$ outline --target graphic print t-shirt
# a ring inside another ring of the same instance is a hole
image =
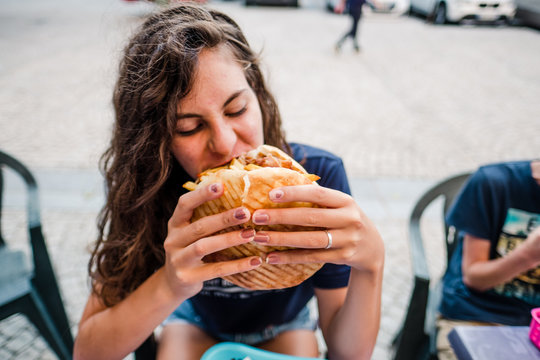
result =
[[[540,223],[540,214],[532,213],[518,209],[509,208],[504,225],[496,247],[496,257],[504,257],[524,242],[527,237]],[[506,283],[499,285],[492,290],[499,295],[510,297],[515,297],[533,305],[540,305],[540,266],[523,274]]]
[[[532,177],[530,161],[517,161],[489,165],[481,167],[471,176],[448,213],[447,223],[459,231],[459,240],[443,280],[443,291],[441,304],[439,310],[442,315],[451,319],[483,321],[511,325],[530,325],[530,310],[534,307],[540,306],[540,297],[539,278],[536,268],[507,283],[484,292],[479,292],[469,288],[462,282],[462,259],[463,239],[464,233],[490,241],[490,259],[504,256],[521,244],[528,234],[537,225],[540,212],[540,186]]]

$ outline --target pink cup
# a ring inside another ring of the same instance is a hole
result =
[[[530,340],[534,343],[537,348],[540,349],[540,308],[535,308],[531,310],[532,320],[531,320],[529,336]]]

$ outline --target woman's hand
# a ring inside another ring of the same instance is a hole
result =
[[[195,190],[181,196],[174,212],[168,223],[168,235],[164,243],[166,255],[165,271],[168,283],[173,293],[184,296],[188,298],[198,293],[202,288],[203,281],[250,270],[259,266],[262,262],[261,258],[256,256],[216,263],[205,263],[201,260],[204,256],[223,249],[252,241],[255,235],[255,231],[251,229],[236,231],[213,235],[221,230],[247,222],[250,218],[250,212],[245,208],[237,208],[218,214],[204,217],[192,223],[190,221],[195,208],[207,201],[219,198],[223,193],[223,186],[219,184],[212,184],[207,187]]]
[[[288,251],[270,253],[265,260],[269,263],[325,263],[346,264],[358,270],[363,270],[375,272],[380,271],[384,258],[384,248],[382,240],[374,225],[356,204],[352,197],[339,191],[315,185],[301,185],[277,188],[271,191],[269,195],[271,200],[278,203],[297,201],[310,202],[320,205],[325,208],[294,208],[264,209],[255,211],[252,220],[256,225],[287,224],[326,228],[330,235],[323,230],[317,231],[293,232],[257,232],[254,240],[264,245],[287,246],[302,248]],[[332,242],[331,247],[326,250],[331,236]]]
[[[253,214],[252,221],[257,225],[287,224],[322,228],[324,230],[291,232],[258,231],[253,241],[268,245],[297,247],[298,249],[269,253],[266,258],[266,262],[275,264],[288,263],[324,263],[345,264],[352,267],[347,288],[335,289],[315,289],[319,306],[319,321],[328,349],[329,358],[338,359],[366,359],[370,358],[379,328],[384,248],[381,237],[373,224],[360,209],[350,195],[316,185],[284,186],[273,190],[269,194],[271,200],[280,203],[301,201],[319,204],[322,208],[285,208],[256,210]],[[330,238],[326,231],[331,235],[332,245],[328,248]],[[348,340],[351,336],[355,338],[354,342]]]

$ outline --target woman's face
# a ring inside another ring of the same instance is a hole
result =
[[[262,116],[258,100],[254,92],[248,84],[241,66],[235,59],[229,49],[225,46],[220,46],[216,48],[203,50],[200,54],[198,68],[195,75],[193,87],[189,94],[180,101],[177,107],[177,122],[172,144],[172,151],[176,159],[192,178],[196,178],[198,174],[207,169],[225,164],[235,157],[262,144],[263,140],[263,133]]]

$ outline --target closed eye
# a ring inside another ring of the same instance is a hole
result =
[[[224,114],[229,117],[236,117],[240,116],[246,112],[247,108],[248,107],[244,107],[237,112],[229,113]]]
[[[175,133],[179,135],[179,136],[186,137],[194,134],[200,131],[204,127],[204,123],[203,122],[199,122],[194,128],[188,130],[176,129]]]

